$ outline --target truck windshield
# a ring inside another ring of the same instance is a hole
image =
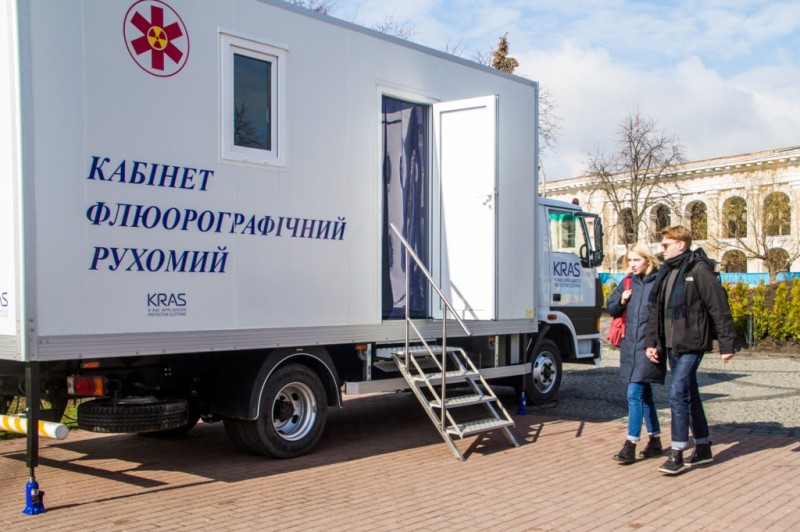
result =
[[[577,255],[581,246],[587,243],[587,238],[584,225],[581,220],[572,212],[556,210],[550,210],[549,215],[549,226],[552,251],[557,252],[573,253]]]
[[[600,242],[594,243],[587,225],[587,221],[595,226],[602,236],[601,226],[594,216],[583,213],[577,213],[563,210],[551,209],[549,213],[549,226],[550,238],[553,252],[572,253],[579,257],[584,267],[597,266],[602,260],[602,247]]]

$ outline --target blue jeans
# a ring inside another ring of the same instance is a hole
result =
[[[660,433],[660,426],[657,413],[654,402],[652,388],[649,383],[643,383],[629,382],[627,389],[628,411],[628,439],[635,442],[640,440],[642,420],[644,420],[648,433],[652,435]]]
[[[677,353],[669,348],[668,356],[672,374],[672,379],[670,388],[671,424],[671,445],[673,449],[681,450],[688,447],[688,433],[690,425],[696,443],[708,443],[709,429],[698,387],[696,373],[702,359],[702,354],[694,353]]]

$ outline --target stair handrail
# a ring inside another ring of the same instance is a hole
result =
[[[446,410],[445,404],[446,392],[446,381],[445,377],[446,371],[447,343],[447,319],[449,311],[466,335],[471,336],[471,332],[463,321],[457,314],[452,304],[442,291],[409,243],[394,224],[390,222],[389,227],[399,239],[405,251],[405,343],[404,347],[405,359],[404,363],[408,368],[409,350],[409,326],[413,328],[415,333],[430,355],[435,356],[418,329],[412,324],[409,312],[410,294],[409,289],[410,277],[409,258],[412,258],[427,280],[429,285],[436,291],[443,306],[442,327],[441,396],[441,427],[445,428]]]

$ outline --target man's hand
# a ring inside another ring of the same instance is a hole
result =
[[[659,361],[659,354],[657,348],[653,347],[648,347],[646,350],[646,354],[649,360],[654,363],[658,363]]]
[[[726,364],[731,360],[733,359],[734,355],[733,353],[729,353],[727,354],[721,354],[721,358],[723,363]]]

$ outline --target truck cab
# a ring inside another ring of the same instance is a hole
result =
[[[536,281],[537,314],[539,321],[539,333],[532,339],[531,370],[532,379],[527,395],[534,400],[552,397],[559,388],[562,358],[573,361],[599,363],[602,354],[599,333],[599,322],[603,304],[603,291],[596,270],[603,260],[603,226],[598,215],[582,211],[579,204],[539,197],[537,215],[537,237],[540,251],[536,259],[537,276]]]

